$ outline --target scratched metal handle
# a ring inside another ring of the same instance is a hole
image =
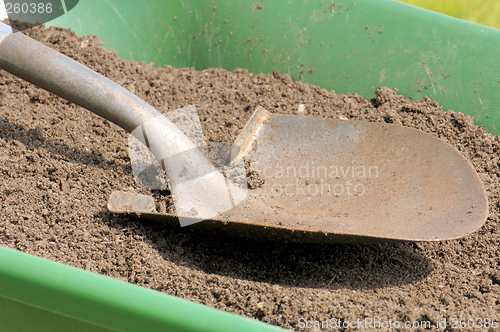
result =
[[[182,154],[187,164],[206,164],[202,156],[196,154],[197,148],[182,131],[153,107],[135,95],[112,81],[68,57],[18,32],[14,33],[11,27],[0,22],[0,68],[76,104],[81,106],[115,123],[130,133],[143,125],[158,127],[153,131],[156,137],[149,137],[150,142],[153,138],[158,148],[154,153],[159,161],[168,156]],[[193,150],[189,157],[183,152]],[[177,158],[177,163],[182,162]]]
[[[56,51],[18,32],[14,33],[11,27],[0,22],[0,68],[28,81],[74,103],[79,105],[113,122],[134,135],[139,133],[139,140],[145,141],[140,137],[144,131],[134,129],[147,127],[152,136],[146,138],[151,144],[150,148],[159,161],[163,161],[163,165],[167,174],[171,180],[181,178],[180,174],[185,174],[187,168],[191,178],[204,175],[212,171],[212,167],[210,163],[198,150],[185,134],[154,108],[127,90],[83,65]]]

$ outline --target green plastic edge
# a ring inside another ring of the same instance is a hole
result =
[[[97,34],[108,48],[114,48],[121,57],[128,60],[154,62],[156,66],[191,67],[201,70],[214,67],[227,69],[244,68],[255,73],[269,73],[273,71],[290,74],[293,80],[299,80],[341,93],[357,93],[368,99],[374,97],[374,88],[382,86],[397,87],[402,95],[417,100],[427,96],[441,104],[445,110],[451,109],[473,116],[476,124],[481,125],[490,133],[499,134],[500,118],[496,97],[500,92],[500,59],[496,56],[500,50],[500,30],[465,21],[391,0],[362,0],[340,1],[309,0],[297,1],[246,1],[184,0],[180,1],[82,0],[75,9],[50,24],[73,29],[79,35]]]
[[[34,310],[30,307],[58,314],[61,319],[73,318],[63,324],[71,323],[70,331],[81,330],[91,327],[93,332],[96,327],[113,331],[170,331],[174,332],[199,331],[227,332],[240,331],[283,331],[283,329],[254,320],[225,312],[162,293],[48,260],[3,247],[0,251],[0,303],[10,303],[6,299],[29,306],[18,306],[30,314],[23,319],[30,321]],[[20,331],[21,321],[15,321],[5,315],[5,308],[0,308],[0,331]],[[46,323],[36,322],[34,331],[58,331],[53,326],[62,326],[60,322],[54,321]],[[12,329],[7,329],[7,324],[12,327]]]

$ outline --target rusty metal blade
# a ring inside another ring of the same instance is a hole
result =
[[[484,187],[473,167],[457,150],[441,140],[417,130],[390,124],[272,114],[259,110],[253,117],[264,117],[265,121],[251,120],[253,130],[245,131],[253,137],[238,137],[239,141],[246,142],[243,152],[234,154],[251,159],[251,170],[256,171],[265,182],[262,187],[250,191],[246,199],[234,208],[205,223],[220,228],[230,228],[245,232],[252,231],[294,241],[321,242],[425,241],[442,240],[462,237],[478,229],[487,218],[488,205]],[[142,215],[146,218],[167,219],[174,216],[150,212]],[[255,123],[260,123],[258,130],[254,129]],[[117,214],[124,211],[111,210]]]

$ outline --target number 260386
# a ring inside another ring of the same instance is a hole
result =
[[[37,14],[52,13],[52,3],[43,4],[45,3],[6,3],[5,6],[7,14],[21,14],[19,13],[28,14],[28,13],[32,14],[39,13]]]
[[[497,318],[492,319],[488,318],[483,319],[479,318],[475,319],[471,318],[467,319],[463,319],[451,318],[451,324],[452,322],[451,328],[454,329],[460,328],[461,329],[467,328],[478,329],[486,328],[487,329],[491,329],[491,328],[495,329],[499,327],[499,322]]]

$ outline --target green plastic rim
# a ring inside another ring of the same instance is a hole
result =
[[[476,124],[484,126],[485,130],[498,135],[500,128],[500,117],[496,97],[500,92],[500,67],[497,55],[500,50],[500,30],[461,20],[392,0],[310,1],[267,1],[263,2],[196,0],[171,1],[155,0],[142,1],[120,0],[97,1],[93,0],[82,0],[75,10],[50,23],[57,26],[70,28],[79,35],[95,34],[103,40],[106,47],[115,49],[119,56],[127,60],[154,62],[155,66],[194,67],[199,70],[215,67],[230,70],[243,68],[255,73],[269,73],[274,70],[290,74],[293,80],[299,80],[341,93],[357,93],[368,99],[374,97],[374,87],[397,87],[402,95],[417,100],[427,96],[441,104],[445,110],[451,109],[473,116]]]
[[[283,331],[283,329],[254,320],[242,317],[131,284],[85,271],[14,250],[2,247],[0,251],[0,331],[170,331],[174,332],[201,331],[226,332],[243,331]]]

